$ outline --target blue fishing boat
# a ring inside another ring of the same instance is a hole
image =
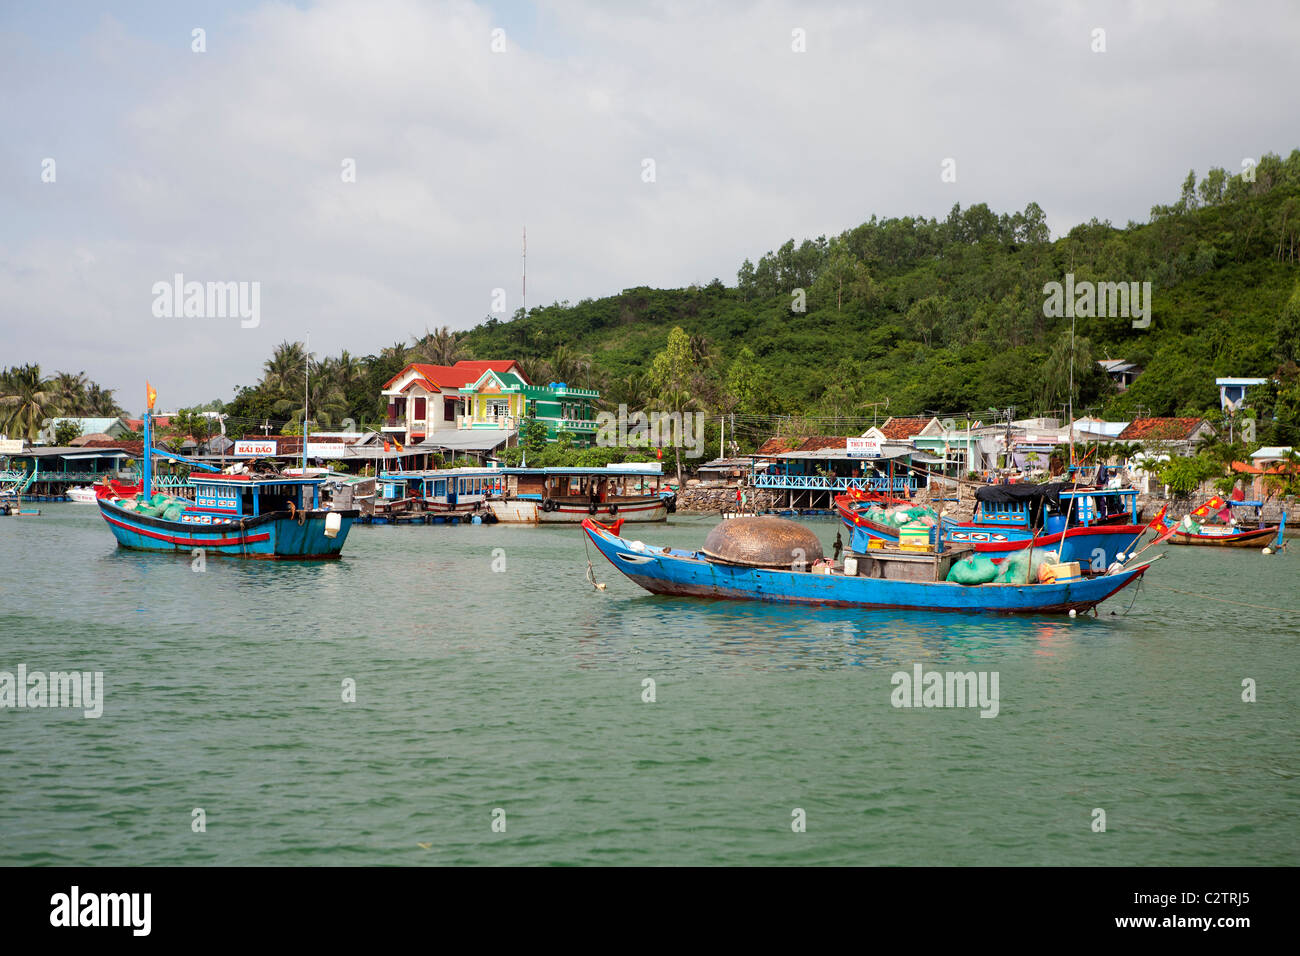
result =
[[[219,473],[213,466],[151,446],[151,411],[155,395],[151,387],[144,425],[143,479],[140,494],[124,497],[113,495],[96,499],[102,515],[121,547],[139,550],[188,553],[201,548],[205,553],[264,559],[325,559],[338,557],[358,511],[322,509],[319,491],[326,476],[269,474]],[[152,493],[153,455],[161,455],[210,474],[192,475],[188,481],[196,493],[193,500]]]
[[[724,522],[711,532],[702,549],[693,551],[651,546],[619,536],[617,525],[611,528],[590,519],[583,521],[583,532],[600,553],[633,582],[655,594],[877,609],[907,609],[962,613],[1043,614],[1087,611],[1142,578],[1151,561],[1065,582],[961,584],[945,580],[952,562],[970,551],[923,554],[865,554],[848,556],[842,565],[820,558],[821,547],[810,531],[802,538],[794,531],[774,525],[765,526],[774,533],[756,544],[746,540],[761,521],[801,527],[784,519],[752,518]],[[721,529],[735,529],[730,538],[718,537]]]

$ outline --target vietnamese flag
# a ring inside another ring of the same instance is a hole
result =
[[[1153,529],[1158,526],[1163,531],[1167,526],[1164,520],[1167,510],[1167,504],[1164,504],[1159,510],[1146,527]]]
[[[156,401],[157,394],[156,391],[151,384],[147,380],[146,386],[147,410],[152,411]]]

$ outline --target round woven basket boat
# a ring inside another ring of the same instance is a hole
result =
[[[797,522],[777,517],[750,517],[730,519],[719,524],[708,534],[701,552],[713,561],[745,567],[790,569],[804,569],[824,557],[822,545],[816,535],[805,526]]]

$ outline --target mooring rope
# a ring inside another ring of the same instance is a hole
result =
[[[587,533],[583,530],[584,549],[586,553],[587,560],[586,563],[587,567],[586,574],[587,579],[592,585],[594,590],[601,591],[605,590],[606,586],[602,583],[596,581],[594,573],[594,569],[590,555]]]

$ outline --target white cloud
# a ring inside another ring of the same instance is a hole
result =
[[[1171,200],[1187,167],[1238,167],[1242,156],[1292,148],[1297,101],[1288,54],[1300,38],[1298,19],[1287,4],[898,5],[868,11],[855,4],[799,3],[614,5],[574,0],[548,6],[526,25],[472,3],[335,0],[304,9],[268,2],[229,22],[208,24],[208,53],[192,54],[186,32],[169,45],[129,24],[98,18],[65,50],[35,49],[27,37],[0,37],[0,50],[20,56],[22,93],[0,103],[13,135],[2,156],[14,215],[0,230],[0,294],[6,311],[5,364],[35,359],[50,368],[85,369],[135,408],[146,375],[168,405],[202,401],[252,382],[274,343],[311,331],[314,350],[364,353],[440,324],[468,327],[486,316],[492,288],[505,287],[511,312],[519,304],[520,230],[529,227],[530,303],[603,295],[634,285],[677,286],[718,276],[731,283],[741,261],[794,238],[840,232],[875,214],[944,216],[952,203],[987,202],[999,212],[1039,201],[1057,233],[1088,217],[1143,220],[1151,203]],[[193,279],[261,281],[263,325],[248,331],[227,320],[152,320],[150,286],[178,271]],[[44,154],[59,158],[59,183],[41,186],[35,173]],[[1088,50],[1093,26],[1107,28],[1107,54]],[[958,183],[940,183],[940,161],[958,161]],[[491,29],[507,30],[508,53],[491,53]],[[339,179],[344,158],[356,159],[357,183]],[[790,50],[795,27],[807,30],[807,53]],[[655,159],[657,182],[641,182],[641,162]],[[53,65],[44,84],[32,84],[29,71]]]

